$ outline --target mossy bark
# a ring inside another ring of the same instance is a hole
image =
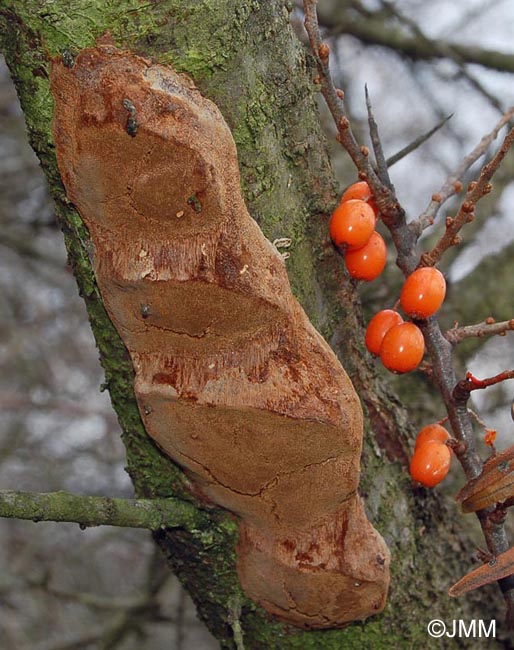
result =
[[[279,625],[240,593],[235,567],[236,522],[226,514],[213,510],[209,525],[157,532],[155,538],[197,605],[199,614],[224,648],[235,648],[232,627],[235,601],[241,603],[240,621],[246,649],[320,649],[445,647],[427,635],[426,626],[431,619],[501,618],[501,602],[493,586],[486,611],[481,597],[455,602],[446,597],[447,588],[468,569],[472,547],[458,531],[467,525],[452,508],[424,490],[413,490],[405,468],[409,438],[408,418],[395,397],[380,382],[363,345],[361,308],[354,286],[348,282],[326,236],[326,218],[335,202],[334,182],[312,92],[308,61],[289,27],[288,5],[281,0],[223,0],[140,2],[136,0],[56,0],[41,7],[39,0],[4,0],[0,9],[3,49],[22,102],[31,143],[39,157],[52,192],[79,288],[86,304],[114,408],[122,426],[128,466],[138,497],[174,496],[192,501],[184,474],[156,448],[142,427],[133,392],[133,371],[125,349],[104,310],[89,261],[90,238],[78,214],[67,201],[57,169],[51,133],[52,107],[48,77],[50,56],[72,56],[109,30],[117,45],[154,58],[189,74],[203,93],[219,106],[236,139],[244,194],[251,213],[269,238],[286,237],[293,239],[288,269],[294,291],[316,326],[334,348],[355,384],[367,416],[361,488],[372,522],[385,537],[392,552],[392,588],[384,614],[339,631],[305,632]],[[499,648],[492,639],[452,639],[450,647]]]
[[[75,495],[62,491],[50,493],[42,493],[7,491],[0,491],[0,516],[35,521],[76,522],[82,527],[105,525],[124,527],[142,528],[153,530],[168,528],[200,528],[208,524],[206,515],[198,510],[194,505],[183,500],[171,498],[161,499],[128,499]]]

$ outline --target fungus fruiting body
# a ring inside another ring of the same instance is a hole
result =
[[[59,167],[67,194],[88,227],[95,248],[94,273],[108,313],[130,353],[135,372],[135,393],[148,435],[189,475],[197,496],[232,511],[241,519],[237,556],[239,579],[247,595],[285,621],[306,628],[339,627],[379,612],[384,608],[389,580],[389,553],[383,540],[367,520],[358,488],[362,442],[362,409],[351,382],[329,346],[314,329],[291,292],[284,261],[249,215],[242,198],[235,142],[217,107],[198,92],[190,80],[172,70],[106,44],[80,52],[71,69],[58,60],[52,63],[51,86],[55,105],[54,136]],[[374,229],[374,213],[367,203],[357,200],[356,228],[348,227],[349,244],[364,245]],[[126,120],[136,115],[137,129]],[[345,239],[336,228],[337,244]]]

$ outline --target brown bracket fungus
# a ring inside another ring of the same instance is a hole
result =
[[[52,64],[52,91],[55,103],[54,133],[59,166],[69,199],[75,204],[94,240],[94,269],[106,309],[131,354],[135,372],[135,392],[147,433],[190,477],[200,495],[240,516],[238,571],[244,591],[268,611],[295,625],[311,628],[335,627],[373,615],[384,608],[389,580],[389,552],[382,538],[369,523],[357,492],[362,438],[362,411],[351,382],[328,345],[314,329],[291,292],[283,260],[250,217],[242,199],[235,143],[217,107],[202,96],[188,79],[174,71],[106,44],[80,52],[71,69],[60,60]]]

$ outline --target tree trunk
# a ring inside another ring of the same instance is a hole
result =
[[[212,0],[201,2],[170,0],[140,4],[138,0],[119,0],[72,3],[56,0],[42,6],[38,0],[4,0],[0,13],[2,44],[25,114],[30,140],[47,176],[80,292],[85,300],[113,404],[122,427],[129,471],[138,497],[176,497],[192,501],[184,473],[154,446],[142,425],[133,392],[133,371],[128,354],[104,309],[89,260],[90,237],[77,212],[67,200],[57,168],[51,132],[52,102],[49,90],[49,57],[73,57],[109,30],[117,45],[188,73],[202,93],[216,103],[232,131],[237,146],[243,191],[249,211],[270,240],[284,236],[293,239],[287,267],[293,290],[315,326],[334,349],[353,382],[363,404],[366,418],[361,487],[370,520],[386,539],[392,554],[392,584],[385,613],[339,631],[307,632],[282,625],[241,594],[235,569],[236,522],[222,511],[211,511],[208,526],[163,530],[154,537],[196,603],[199,615],[224,648],[242,647],[234,632],[240,623],[245,649],[277,648],[290,649],[391,648],[442,647],[428,636],[426,626],[431,619],[501,618],[501,602],[495,586],[490,588],[487,608],[474,595],[455,602],[446,597],[448,587],[468,570],[473,545],[457,531],[466,525],[454,507],[423,489],[413,489],[406,469],[410,434],[408,419],[397,398],[379,380],[363,345],[361,306],[354,288],[345,276],[326,236],[327,217],[335,203],[335,185],[313,95],[309,62],[289,25],[288,3],[278,0]],[[461,647],[497,647],[491,639],[452,640]]]

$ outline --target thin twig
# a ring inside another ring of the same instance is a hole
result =
[[[45,642],[41,645],[36,646],[32,645],[30,650],[84,650],[97,643],[103,637],[103,632],[102,628],[99,632],[97,630],[80,635],[72,639],[63,639],[47,642]]]
[[[420,233],[429,226],[433,224],[439,210],[444,203],[452,196],[456,193],[455,183],[463,180],[465,174],[468,170],[486,151],[489,146],[496,138],[500,130],[514,118],[514,106],[511,106],[505,113],[490,133],[484,136],[477,145],[463,160],[457,168],[446,180],[443,185],[433,196],[431,201],[425,210],[415,221],[411,222],[411,227]]]
[[[484,389],[502,382],[506,380],[514,378],[514,370],[506,370],[494,376],[481,380],[473,376],[472,373],[468,372],[465,379],[458,382],[453,391],[455,400],[459,402],[463,401],[467,401],[471,392],[477,390]]]
[[[444,336],[452,345],[456,345],[465,339],[475,337],[480,337],[495,335],[502,335],[510,330],[514,330],[514,319],[500,322],[495,322],[491,319],[487,319],[479,324],[460,327],[456,326],[445,332]]]
[[[382,183],[390,189],[394,191],[392,183],[388,173],[387,165],[381,141],[379,135],[378,126],[375,119],[369,94],[368,89],[366,84],[365,89],[365,94],[368,117],[368,122],[371,140],[377,165],[377,174]]]
[[[235,594],[229,603],[229,612],[228,621],[232,629],[234,641],[237,650],[245,650],[243,638],[243,632],[240,620],[241,614],[241,599],[239,594]]]
[[[389,169],[391,167],[398,162],[418,148],[428,140],[433,135],[441,129],[454,115],[450,114],[442,119],[433,127],[430,130],[414,139],[414,140],[396,153],[386,159],[386,164]]]
[[[442,42],[438,39],[432,39],[427,36],[415,21],[403,14],[393,3],[388,0],[381,0],[381,4],[392,16],[405,25],[412,31],[417,40],[423,42],[427,46],[438,52],[442,56],[451,60],[458,66],[460,76],[466,79],[471,86],[481,94],[502,114],[504,109],[496,96],[492,95],[483,85],[466,67],[466,62],[457,49],[450,44]]]
[[[473,220],[475,207],[478,201],[490,192],[491,188],[490,181],[514,143],[514,128],[512,128],[506,136],[501,146],[489,163],[482,168],[477,181],[470,183],[464,200],[460,206],[457,214],[454,218],[446,217],[446,228],[444,233],[431,251],[422,255],[421,264],[425,266],[433,266],[439,261],[446,250],[452,246],[456,245],[461,242],[458,233],[465,224]]]
[[[41,584],[41,580],[34,580],[30,578],[27,581],[27,586],[38,589],[43,589],[45,593],[58,599],[76,602],[91,608],[105,611],[108,610],[122,610],[138,608],[142,606],[146,601],[145,596],[138,596],[122,598],[104,597],[96,594],[79,591],[73,591],[49,585]]]
[[[186,597],[186,593],[181,584],[179,584],[180,588],[179,595],[178,604],[176,612],[175,635],[175,650],[184,650],[185,634],[185,619]]]
[[[328,64],[330,51],[329,46],[321,39],[316,9],[317,0],[304,0],[305,19],[304,23],[309,39],[311,49],[316,61],[319,75],[318,79],[321,90],[338,130],[338,138],[352,159],[358,170],[363,172],[369,179],[373,180],[381,186],[367,155],[359,145],[350,127],[345,108],[342,93],[338,93],[331,77]]]

